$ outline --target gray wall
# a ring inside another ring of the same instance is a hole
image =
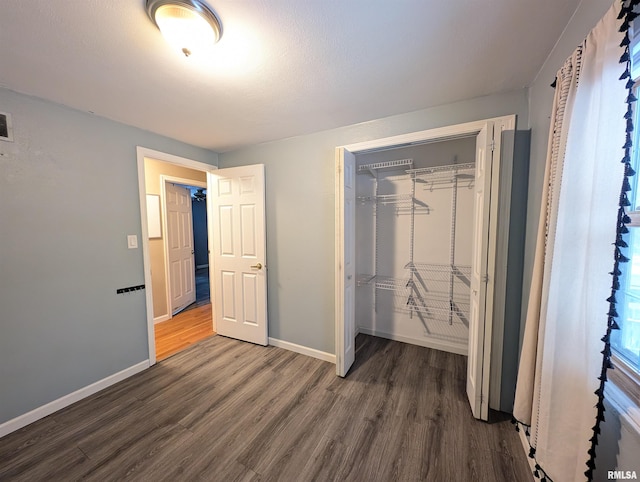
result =
[[[335,184],[334,167],[335,147],[357,142],[504,115],[516,114],[520,120],[528,117],[526,91],[522,90],[474,99],[336,129],[259,145],[220,154],[220,168],[247,164],[262,163],[266,166],[266,196],[269,336],[334,354],[334,194]]]
[[[525,273],[523,285],[523,300],[522,313],[525,317],[534,254],[537,225],[539,216],[551,111],[554,91],[550,86],[557,72],[565,60],[582,41],[613,4],[612,0],[583,0],[529,90],[529,123],[532,130],[527,220],[527,232],[525,248]],[[633,469],[638,470],[638,466],[629,465],[629,454],[640,454],[640,441],[637,436],[630,436],[628,428],[615,410],[607,410],[606,422],[602,426],[601,442],[598,447],[596,464],[599,470],[614,470],[613,464],[615,460],[619,468],[627,470]],[[600,480],[606,480],[606,473],[600,472]]]
[[[117,296],[116,289],[144,283],[142,250],[127,250],[126,234],[136,234],[141,244],[141,231],[136,154],[137,145],[213,164],[217,164],[217,154],[85,113],[0,88],[0,110],[10,112],[13,118],[14,143],[0,142],[0,388],[0,424],[148,358],[146,318],[144,291]]]

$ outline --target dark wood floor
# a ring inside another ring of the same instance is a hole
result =
[[[356,363],[345,380],[335,376],[335,365],[273,347],[261,347],[216,336],[208,339],[139,374],[1,439],[0,444],[0,481],[115,480],[174,481],[193,480],[232,481],[436,481],[441,482],[532,481],[527,461],[516,433],[507,420],[487,425],[472,418],[465,395],[465,357],[359,334]]]

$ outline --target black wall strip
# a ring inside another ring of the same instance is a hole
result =
[[[141,285],[134,286],[123,288],[117,289],[117,294],[122,294],[145,289],[145,285],[143,284]]]

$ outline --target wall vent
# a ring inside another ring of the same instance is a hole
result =
[[[0,140],[12,142],[13,140],[13,132],[11,116],[9,113],[4,112],[0,112]]]

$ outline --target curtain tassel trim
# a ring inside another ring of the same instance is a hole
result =
[[[625,142],[623,146],[624,156],[621,161],[625,165],[624,172],[620,193],[616,232],[613,268],[610,274],[612,278],[611,294],[606,300],[609,304],[609,310],[607,314],[607,324],[605,334],[601,339],[603,343],[601,372],[599,378],[599,387],[594,393],[598,398],[595,424],[592,429],[593,435],[590,440],[591,444],[587,453],[588,457],[586,464],[587,469],[584,473],[588,481],[592,482],[596,466],[595,461],[597,453],[598,438],[601,431],[601,423],[605,421],[604,413],[605,385],[608,379],[607,371],[614,368],[611,358],[611,332],[620,328],[616,320],[620,315],[616,309],[617,301],[617,292],[620,288],[619,278],[622,274],[619,264],[628,262],[629,258],[621,251],[629,246],[622,235],[629,233],[627,226],[631,221],[625,210],[631,205],[627,194],[631,189],[629,178],[635,175],[635,171],[631,165],[631,150],[633,143],[632,134],[634,130],[633,111],[633,104],[637,99],[633,92],[634,83],[631,77],[630,52],[629,53],[630,40],[629,29],[632,22],[639,14],[634,12],[635,7],[640,4],[640,0],[621,0],[622,8],[617,18],[622,21],[619,31],[625,34],[619,46],[625,50],[620,58],[620,63],[624,64],[625,70],[619,77],[619,81],[625,81],[625,87],[628,91],[626,100],[627,108],[624,118],[626,122]]]
[[[533,474],[535,478],[540,479],[541,482],[554,482],[538,463],[535,456],[536,452],[536,448],[531,445],[530,436],[530,426],[518,420],[512,416],[511,423],[515,426],[515,430],[519,433],[521,429],[525,431],[527,443],[529,444],[529,450],[528,457],[534,460],[534,469]]]

